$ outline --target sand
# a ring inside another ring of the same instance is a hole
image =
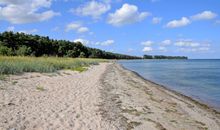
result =
[[[125,69],[119,65],[114,63],[102,63],[99,65],[90,67],[87,71],[81,73],[66,70],[60,71],[57,73],[43,74],[37,73],[27,73],[20,75],[14,75],[10,76],[4,81],[0,81],[0,130],[5,130],[9,129],[16,130],[102,130],[125,130],[129,129],[144,130],[208,130],[220,130],[220,114],[214,110],[189,98],[175,92],[169,90],[164,87],[143,79],[136,74]]]

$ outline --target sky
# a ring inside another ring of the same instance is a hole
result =
[[[175,55],[187,56],[192,59],[213,59],[220,58],[220,0],[0,0],[0,32],[8,31],[21,32],[29,34],[36,34],[60,40],[80,41],[87,46],[101,49],[112,52],[139,56],[143,56],[144,54],[155,55],[166,55],[177,56]]]

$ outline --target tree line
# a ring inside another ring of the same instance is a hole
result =
[[[154,55],[144,55],[143,58],[146,59],[188,59],[188,57],[184,56],[170,56],[158,55],[152,56]]]
[[[28,34],[9,31],[10,32],[6,32],[0,33],[0,55],[13,56],[34,56],[38,57],[43,56],[51,56],[66,57],[70,57],[77,58],[75,57],[88,58],[94,58],[115,59],[141,59],[142,57],[133,56],[115,53],[103,51],[103,50],[87,47],[82,44],[83,43],[77,42],[73,42],[65,40],[59,40],[51,39],[47,36],[43,36]]]

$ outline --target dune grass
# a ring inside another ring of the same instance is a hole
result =
[[[108,60],[101,59],[97,59],[77,58],[68,58],[48,57],[20,57],[16,56],[12,57],[4,56],[0,56],[0,75],[15,74],[19,74],[25,72],[44,72],[42,73],[50,72],[54,72],[58,70],[67,69],[80,71],[80,72],[85,70],[86,68],[83,67],[87,67],[91,65],[96,65],[100,62],[104,62]]]

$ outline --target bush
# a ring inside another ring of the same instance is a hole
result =
[[[1,46],[0,44],[0,55],[7,56],[12,56],[13,54],[13,53],[12,49],[5,46]]]
[[[19,47],[17,51],[16,49],[16,54],[19,56],[26,56],[31,54],[32,52],[31,48],[24,45],[20,47]]]

